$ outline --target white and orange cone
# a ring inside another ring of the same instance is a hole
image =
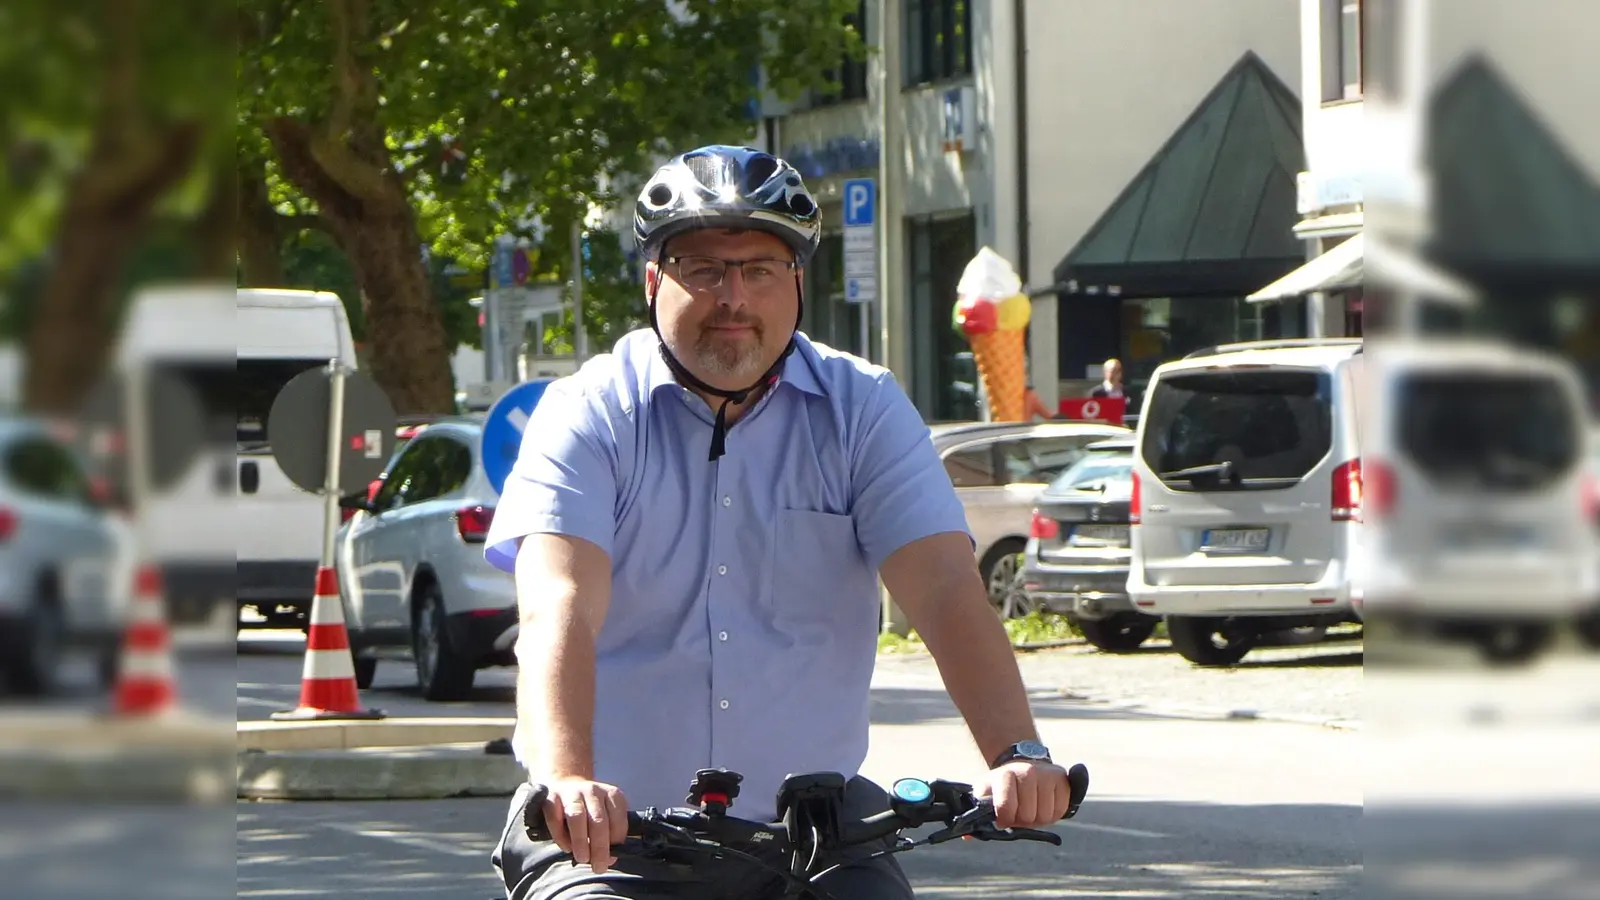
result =
[[[338,719],[375,719],[385,717],[381,711],[361,709],[355,676],[354,663],[334,569],[322,566],[317,573],[316,588],[307,629],[307,646],[298,709],[271,714],[274,720]]]
[[[122,718],[145,717],[172,713],[176,707],[176,692],[170,633],[166,617],[163,584],[159,569],[147,563],[136,568],[135,590],[124,635],[122,652],[118,664],[112,711],[114,716]]]

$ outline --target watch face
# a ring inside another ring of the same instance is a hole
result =
[[[1049,757],[1049,752],[1047,748],[1039,742],[1031,741],[1023,741],[1016,744],[1016,750],[1018,754],[1025,758],[1032,759],[1044,759]]]

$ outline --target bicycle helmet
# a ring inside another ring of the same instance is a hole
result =
[[[754,148],[712,145],[678,155],[657,170],[641,191],[636,204],[633,230],[642,255],[661,265],[670,238],[704,227],[761,230],[779,237],[792,249],[797,264],[807,264],[820,243],[821,219],[817,204],[797,171],[785,161]],[[796,270],[797,316],[788,345],[769,369],[748,388],[732,391],[715,388],[696,377],[673,355],[660,331],[655,300],[661,283],[658,279],[648,301],[650,323],[658,338],[661,355],[679,381],[697,390],[724,399],[716,414],[709,459],[714,462],[725,452],[727,407],[731,403],[743,403],[753,391],[775,381],[789,355],[793,352],[803,310],[803,283]]]
[[[712,145],[679,155],[660,167],[643,189],[635,207],[634,232],[643,256],[656,259],[667,240],[690,229],[713,227],[762,229],[783,239],[794,251],[797,263],[807,264],[820,243],[821,219],[817,204],[797,171],[785,161],[753,148]]]

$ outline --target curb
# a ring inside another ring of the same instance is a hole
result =
[[[329,751],[380,748],[412,748],[434,745],[484,744],[499,739],[511,739],[516,719],[508,717],[397,717],[375,720],[250,721],[237,723],[237,752]]]
[[[0,797],[11,799],[95,802],[219,803],[231,800],[226,789],[230,778],[226,762],[231,740],[224,723],[183,715],[145,720],[58,714],[0,715]]]
[[[347,750],[239,751],[236,764],[237,798],[251,800],[415,800],[510,796],[527,778],[520,764],[511,755],[489,754],[483,744],[469,743],[416,747],[391,747]]]

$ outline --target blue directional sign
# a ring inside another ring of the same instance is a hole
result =
[[[483,427],[480,450],[486,475],[497,493],[501,492],[516,462],[525,429],[536,405],[554,378],[541,378],[517,385],[500,398],[487,413]]]
[[[875,182],[872,178],[848,179],[843,183],[843,201],[844,217],[843,224],[848,227],[855,226],[872,226],[875,222]]]

